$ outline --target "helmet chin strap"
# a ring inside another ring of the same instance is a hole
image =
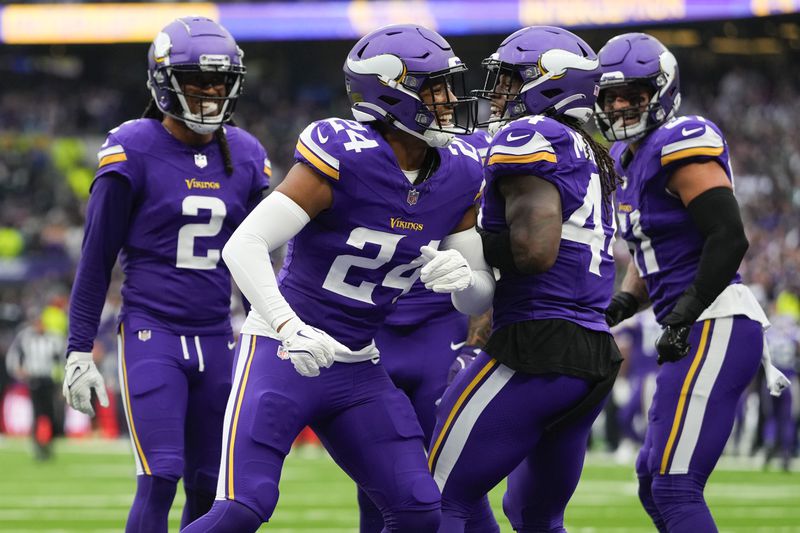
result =
[[[367,102],[360,102],[350,108],[353,114],[355,119],[360,122],[370,122],[380,120],[375,116],[360,109],[360,107],[372,111],[381,117],[393,126],[425,142],[428,146],[436,148],[440,147],[444,147],[450,144],[455,136],[453,133],[431,130],[426,130],[421,134],[407,127],[400,121],[392,117],[384,110],[378,106]]]
[[[222,123],[223,122],[207,123],[200,123],[194,122],[187,120],[183,120],[184,124],[192,131],[199,134],[204,135],[211,134],[218,130]]]
[[[398,120],[393,120],[392,125],[405,132],[425,142],[429,146],[435,148],[446,147],[451,143],[455,136],[455,134],[446,132],[426,129],[423,134],[414,131],[404,125]]]

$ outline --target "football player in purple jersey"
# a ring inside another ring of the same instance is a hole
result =
[[[703,497],[704,488],[730,434],[739,397],[755,375],[763,353],[765,369],[773,369],[763,348],[763,330],[769,323],[751,292],[741,282],[737,270],[748,245],[734,193],[728,148],[719,127],[703,116],[676,116],[680,101],[678,65],[673,54],[651,35],[631,32],[611,39],[599,52],[603,72],[596,116],[598,126],[608,140],[616,141],[611,150],[619,175],[625,176],[617,197],[621,233],[634,254],[620,291],[605,311],[609,324],[616,324],[651,302],[657,319],[664,329],[656,343],[660,367],[645,440],[636,464],[641,502],[659,531],[681,532],[716,531],[716,526]],[[772,386],[782,387],[773,373]]]
[[[782,469],[788,472],[796,444],[794,439],[797,432],[797,417],[793,412],[793,387],[789,386],[780,395],[776,394],[774,387],[770,388],[768,383],[768,395],[762,394],[762,401],[767,403],[766,409],[768,413],[763,429],[766,452],[765,468],[769,466],[771,458],[780,455]],[[769,315],[772,325],[766,333],[766,340],[774,366],[791,382],[797,382],[797,371],[800,360],[800,328],[796,318],[791,315],[773,312]]]
[[[442,532],[463,532],[471,507],[508,475],[504,511],[517,531],[563,531],[564,510],[579,480],[591,425],[602,408],[622,360],[602,314],[613,291],[613,260],[610,252],[614,231],[614,215],[611,197],[617,179],[609,155],[581,127],[592,115],[600,77],[599,63],[593,50],[578,36],[557,27],[533,26],[514,32],[484,63],[488,73],[482,96],[491,100],[490,131],[495,131],[487,156],[480,223],[485,260],[500,271],[493,302],[493,331],[482,354],[456,378],[443,396],[429,453],[429,465],[442,492]]]
[[[644,440],[644,430],[646,426],[646,418],[655,384],[655,374],[658,367],[656,360],[655,342],[662,331],[651,311],[645,311],[618,324],[612,331],[621,353],[626,360],[625,370],[630,392],[629,398],[619,408],[616,417],[623,440],[623,452],[631,449],[631,444],[635,443],[637,448]]]
[[[449,294],[431,292],[418,280],[406,295],[399,299],[396,308],[375,335],[375,341],[381,355],[381,361],[395,385],[409,397],[423,432],[426,445],[429,443],[435,422],[436,405],[457,370],[465,367],[469,360],[475,356],[475,339],[468,334],[469,317],[455,309]],[[384,525],[382,515],[364,490],[358,489],[361,533],[379,533]],[[473,513],[466,530],[478,533],[490,533],[499,530],[487,497]],[[492,137],[484,130],[475,130],[472,134],[458,135],[460,139],[475,147],[483,162]]]
[[[230,322],[231,277],[220,256],[230,235],[262,197],[271,171],[266,151],[253,136],[229,123],[244,80],[243,54],[226,28],[204,17],[185,17],[168,24],[156,37],[148,52],[148,84],[152,98],[143,118],[127,122],[112,130],[98,153],[99,163],[88,204],[82,253],[72,291],[64,395],[71,406],[93,416],[91,398],[93,390],[104,406],[107,402],[103,381],[91,357],[111,273],[118,255],[125,275],[118,331],[120,385],[137,468],[137,489],[125,530],[131,532],[164,532],[179,478],[183,477],[186,499],[181,523],[187,524],[210,509],[215,492],[226,398],[230,388],[235,343]]]
[[[495,281],[480,252],[474,205],[483,178],[478,150],[454,136],[470,132],[476,99],[454,96],[455,84],[466,68],[441,36],[423,27],[409,24],[383,27],[363,37],[349,53],[344,64],[345,82],[355,121],[333,118],[314,122],[301,133],[295,151],[296,163],[276,191],[261,203],[234,234],[222,253],[235,279],[253,307],[243,327],[226,418],[217,500],[209,513],[186,528],[188,532],[249,532],[268,521],[277,503],[280,474],[292,442],[305,425],[310,425],[334,458],[382,512],[385,531],[436,532],[440,518],[440,495],[425,462],[423,433],[408,397],[395,387],[380,360],[374,337],[399,298],[419,279],[433,292],[451,294],[454,307],[465,314],[480,314],[490,305]],[[267,253],[288,242],[287,256],[277,281],[268,265]]]

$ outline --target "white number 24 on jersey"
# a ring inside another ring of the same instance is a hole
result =
[[[374,305],[373,292],[378,284],[362,280],[359,284],[348,283],[345,279],[351,267],[373,270],[377,269],[389,262],[394,255],[397,245],[406,236],[359,227],[352,229],[347,244],[362,251],[367,243],[379,245],[379,250],[377,256],[373,258],[354,255],[341,255],[336,257],[323,283],[323,288],[346,297],[366,303]],[[421,255],[408,263],[397,266],[387,273],[380,286],[398,289],[402,291],[392,301],[407,293],[419,276],[419,271],[424,262]],[[429,246],[436,248],[440,241],[430,241]]]

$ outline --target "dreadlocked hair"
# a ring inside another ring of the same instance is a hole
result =
[[[225,171],[228,176],[232,175],[234,170],[232,160],[230,149],[224,129],[224,127],[219,127],[214,133],[214,137],[219,145],[223,160]],[[151,97],[141,117],[146,118],[155,119],[160,121],[164,119],[164,114],[158,107],[152,97]],[[234,126],[236,125],[232,119],[226,123]]]
[[[614,162],[607,148],[599,143],[587,132],[583,129],[577,119],[562,114],[549,116],[553,119],[578,132],[593,151],[598,168],[600,177],[604,208],[611,207],[611,195],[622,182],[616,171]]]
[[[213,134],[219,145],[223,160],[226,173],[229,176],[233,174],[233,164],[229,146],[225,132],[224,127],[220,126]],[[232,121],[228,121],[229,124],[233,125]]]

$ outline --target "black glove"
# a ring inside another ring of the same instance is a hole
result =
[[[694,286],[690,286],[680,297],[671,311],[663,321],[665,328],[662,334],[656,342],[656,349],[658,353],[658,364],[678,361],[689,353],[691,346],[688,342],[688,337],[692,327],[695,322],[705,309],[707,305],[698,298]]]
[[[609,327],[613,327],[622,321],[632,316],[638,311],[639,303],[635,296],[628,292],[623,291],[617,293],[612,297],[611,301],[605,311],[605,319]]]
[[[691,346],[688,342],[688,337],[691,330],[691,325],[673,326],[668,325],[657,340],[655,345],[658,355],[657,362],[659,366],[665,362],[675,362],[683,358],[689,353]]]

